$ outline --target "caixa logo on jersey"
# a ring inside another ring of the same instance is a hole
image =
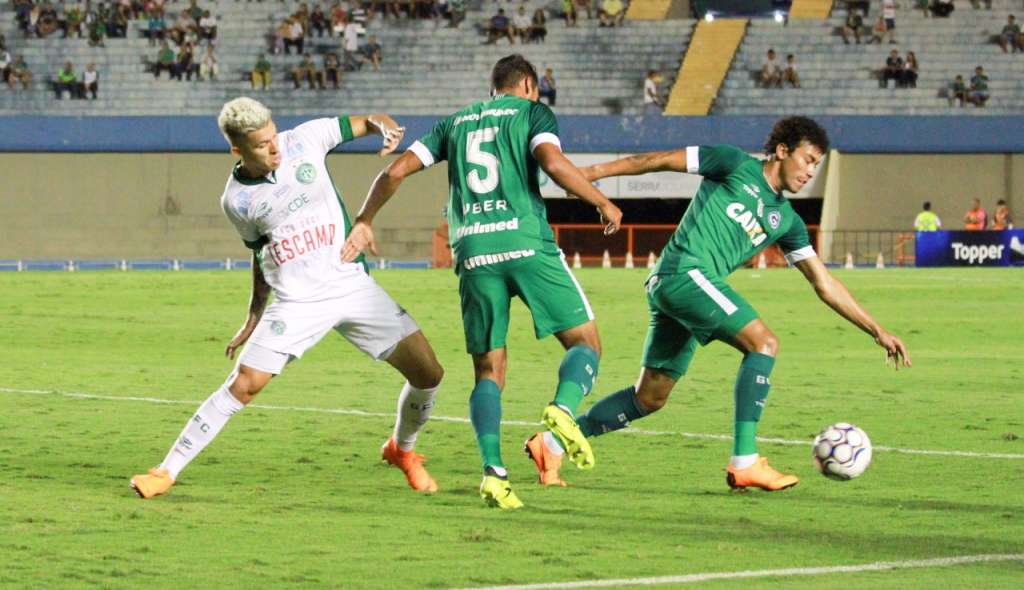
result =
[[[1024,266],[1024,230],[1008,230],[1006,231],[952,231],[918,232],[916,236],[916,266]]]

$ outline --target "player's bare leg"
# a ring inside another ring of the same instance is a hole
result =
[[[437,484],[424,467],[425,457],[413,451],[419,431],[429,418],[444,372],[423,332],[418,331],[404,338],[385,360],[399,371],[407,379],[398,398],[396,422],[392,436],[386,441],[381,450],[383,460],[403,471],[410,486],[416,491],[427,492],[437,491]]]
[[[480,487],[481,498],[490,506],[506,509],[522,508],[522,503],[512,490],[508,480],[508,473],[501,456],[500,446],[501,392],[504,386],[507,363],[507,349],[503,347],[472,355],[476,383],[469,401],[471,420],[480,450],[484,471],[483,480]]]

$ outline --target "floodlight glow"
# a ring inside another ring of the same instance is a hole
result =
[[[783,23],[785,19],[783,13],[780,11],[775,11],[774,14],[774,21],[777,23]]]
[[[714,16],[710,11],[705,14],[704,20],[710,23],[714,21]]]

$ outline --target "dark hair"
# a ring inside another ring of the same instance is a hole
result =
[[[1005,205],[1006,203],[1007,202],[1003,199],[999,199],[998,201],[997,199],[997,206]]]
[[[923,209],[926,211],[930,211],[931,207],[931,202],[929,201],[925,201],[923,204]]]
[[[777,145],[783,144],[791,151],[795,150],[801,142],[805,141],[818,148],[824,153],[829,149],[829,141],[826,131],[812,119],[801,116],[790,116],[778,120],[775,124],[765,143],[764,148],[765,153],[770,156],[774,153]]]
[[[497,61],[492,70],[491,79],[491,85],[494,90],[499,90],[511,88],[518,84],[525,77],[529,77],[536,85],[538,81],[538,76],[535,67],[524,57],[520,54],[512,54]]]

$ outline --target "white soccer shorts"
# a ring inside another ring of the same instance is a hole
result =
[[[337,297],[315,302],[274,301],[265,311],[258,325],[239,358],[239,364],[278,375],[287,363],[301,356],[333,329],[366,354],[377,360],[385,360],[403,339],[419,330],[416,321],[402,308],[368,274],[360,273],[346,281],[349,291]]]

